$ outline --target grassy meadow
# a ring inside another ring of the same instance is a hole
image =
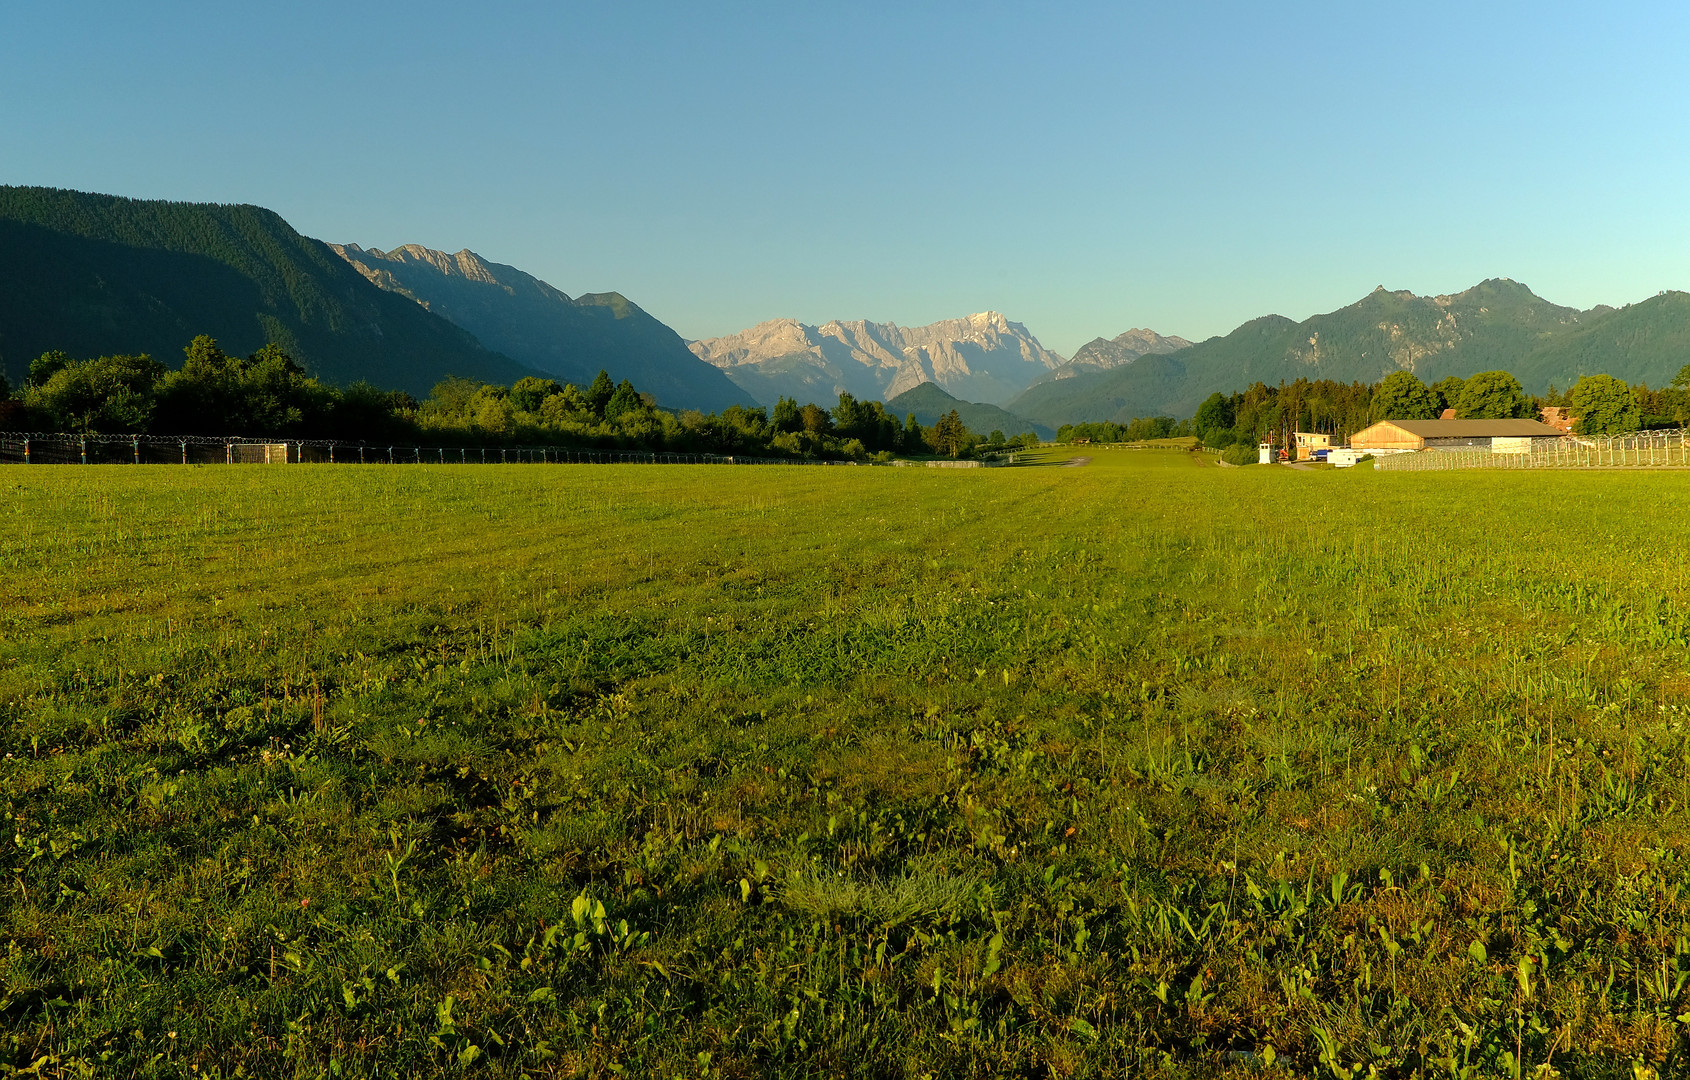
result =
[[[753,1077],[1486,1076],[1648,1077],[1690,1071],[1690,482],[1682,473],[1427,473],[1220,468],[1179,450],[1097,451],[1090,466],[967,470],[686,466],[384,467],[14,467],[0,470],[0,887],[0,1074],[46,1077],[423,1076]]]

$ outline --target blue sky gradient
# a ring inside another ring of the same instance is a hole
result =
[[[690,338],[728,333],[767,318],[868,318],[912,325],[987,309],[1003,310],[1061,353],[1136,325],[1201,339],[1268,312],[1300,318],[1354,301],[1378,284],[1425,293],[1456,291],[1489,276],[1512,276],[1559,304],[1620,304],[1690,284],[1690,140],[1686,140],[1690,9],[1667,3],[1338,4],[589,4],[298,3],[287,5],[69,3],[0,6],[0,182],[270,206],[308,235],[384,248],[415,242],[517,265],[572,293],[618,289]]]

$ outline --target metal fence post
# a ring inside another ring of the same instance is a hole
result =
[[[139,443],[138,436],[132,436],[132,442],[133,464],[140,464]]]

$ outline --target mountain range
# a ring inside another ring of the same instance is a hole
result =
[[[33,358],[54,349],[82,357],[121,353],[147,353],[179,364],[184,346],[197,334],[212,334],[230,353],[248,353],[274,341],[318,375],[337,384],[361,380],[422,395],[448,373],[507,384],[534,371],[481,345],[471,334],[404,298],[371,285],[325,243],[302,236],[276,213],[259,207],[128,199],[47,188],[2,186],[0,198],[0,365],[14,384],[21,383]]]
[[[1127,331],[1112,339],[1095,338],[1081,347],[1070,360],[1036,379],[1029,386],[1120,367],[1147,355],[1162,355],[1190,347],[1193,343],[1178,336],[1165,336],[1148,329],[1136,328]]]
[[[1035,378],[1065,363],[1064,358],[1040,345],[1027,328],[993,311],[912,328],[864,321],[832,321],[816,327],[790,319],[773,319],[733,335],[690,343],[695,355],[715,366],[759,402],[771,406],[782,396],[825,404],[843,391],[863,399],[888,401],[924,382],[934,383],[961,400],[1001,403],[1016,395]]]
[[[586,387],[601,368],[653,395],[664,405],[714,411],[751,399],[719,371],[695,356],[678,334],[617,292],[588,294],[573,298],[540,279],[511,266],[490,262],[467,249],[451,255],[418,245],[406,245],[386,252],[350,244],[328,246],[377,287],[406,297],[473,334],[482,344],[557,379]]]
[[[1670,291],[1625,307],[1580,310],[1547,302],[1519,282],[1497,277],[1458,293],[1430,297],[1379,288],[1349,306],[1298,321],[1271,314],[1199,343],[1143,329],[1091,340],[1068,360],[1041,345],[1026,327],[992,311],[907,329],[891,323],[775,319],[733,335],[689,343],[618,292],[569,296],[538,278],[466,250],[450,255],[415,244],[385,251],[310,239],[264,207],[130,199],[47,188],[0,185],[0,373],[21,384],[34,357],[53,349],[79,356],[146,352],[172,363],[195,334],[212,334],[232,354],[277,342],[315,375],[342,385],[360,380],[422,396],[447,374],[505,384],[535,373],[584,384],[602,367],[672,407],[716,410],[747,399],[771,406],[782,396],[828,405],[842,392],[891,403],[926,384],[945,397],[924,390],[904,412],[982,402],[1005,411],[968,421],[971,427],[1053,429],[1065,423],[1162,415],[1189,417],[1208,394],[1305,378],[1371,383],[1394,371],[1409,370],[1426,381],[1496,369],[1511,371],[1534,393],[1598,372],[1657,387],[1671,381],[1690,358],[1690,294]]]
[[[714,368],[692,355],[679,335],[617,292],[572,298],[533,276],[464,251],[452,256],[411,244],[388,253],[305,238],[274,212],[257,206],[142,200],[48,188],[0,186],[0,372],[19,385],[35,357],[54,349],[79,357],[145,352],[174,365],[193,336],[210,333],[229,353],[251,353],[269,341],[280,345],[312,374],[340,385],[361,380],[422,396],[449,374],[499,384],[541,374],[586,386],[601,367],[671,407],[713,410],[751,399]]]
[[[1514,373],[1529,391],[1544,391],[1551,382],[1566,387],[1583,375],[1601,373],[1658,386],[1670,381],[1690,357],[1690,294],[1668,293],[1619,309],[1602,306],[1583,311],[1550,303],[1510,279],[1491,279],[1455,295],[1424,296],[1378,288],[1355,304],[1298,322],[1276,315],[1251,320],[1228,334],[1167,353],[1141,355],[1128,363],[1036,383],[1005,405],[1010,411],[1048,424],[1108,420],[1120,422],[1151,415],[1190,416],[1209,393],[1238,391],[1257,381],[1271,384],[1303,378],[1372,383],[1397,370],[1408,370],[1427,382],[1499,368]]]

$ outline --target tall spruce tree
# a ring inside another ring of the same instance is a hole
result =
[[[595,417],[601,419],[605,417],[606,408],[616,391],[616,387],[605,370],[601,369],[588,388],[585,395],[588,403]]]

